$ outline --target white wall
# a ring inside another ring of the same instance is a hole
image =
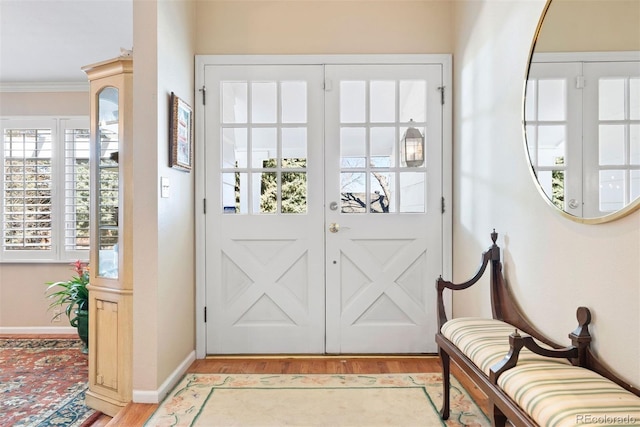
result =
[[[484,0],[455,2],[454,18],[455,26],[454,75],[455,95],[454,124],[454,280],[464,280],[475,272],[481,251],[490,246],[489,234],[494,227],[500,234],[498,243],[502,246],[507,280],[524,311],[535,324],[559,342],[568,343],[567,334],[576,327],[575,309],[582,304],[592,311],[593,347],[606,363],[630,382],[640,384],[640,217],[640,211],[612,223],[596,225],[582,225],[561,217],[539,195],[529,171],[523,143],[521,120],[523,84],[533,35],[545,2],[541,0],[519,1]],[[491,315],[486,281],[482,288],[468,291],[454,300],[454,315]]]
[[[169,139],[169,99],[172,91],[194,108],[195,3],[188,1],[176,1],[162,1],[158,3],[158,151],[158,169],[160,177],[168,177],[170,185],[170,198],[161,198],[158,203],[158,256],[160,274],[158,278],[159,306],[159,378],[166,378],[195,348],[195,231],[194,172],[188,173],[169,167],[168,143]]]
[[[134,396],[147,393],[162,392],[161,386],[170,375],[195,349],[194,208],[194,186],[193,173],[181,172],[168,167],[169,137],[169,98],[172,91],[193,106],[193,82],[195,10],[193,2],[185,0],[134,2],[134,198],[134,376],[133,380]],[[170,198],[160,198],[160,176],[169,178]]]

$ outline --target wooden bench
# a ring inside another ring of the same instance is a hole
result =
[[[436,338],[443,367],[443,404],[440,417],[448,420],[450,408],[450,359],[454,360],[488,397],[493,425],[504,426],[508,418],[515,426],[564,425],[593,424],[597,421],[605,421],[601,424],[640,424],[640,390],[615,375],[595,356],[590,347],[591,337],[588,327],[592,317],[587,307],[579,307],[577,311],[578,327],[568,335],[572,344],[564,347],[550,339],[534,327],[523,314],[509,290],[503,277],[500,250],[496,243],[497,235],[495,229],[491,236],[493,244],[482,256],[482,263],[476,274],[468,281],[457,285],[440,277],[436,282],[438,297],[438,331]],[[488,268],[490,272],[490,294],[493,319],[465,318],[448,320],[444,308],[443,294],[445,289],[456,291],[466,289],[478,282]]]

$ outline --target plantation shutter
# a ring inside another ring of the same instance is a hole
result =
[[[90,133],[87,120],[66,120],[61,123],[63,128],[64,144],[64,232],[63,257],[69,259],[84,259],[88,258],[89,242],[89,214],[90,201],[89,192],[90,188],[89,181],[89,167]]]
[[[1,119],[2,145],[1,155],[3,170],[0,180],[2,195],[0,199],[0,210],[2,214],[2,235],[0,261],[71,261],[88,258],[89,240],[89,119],[64,119],[52,118],[48,119]]]
[[[24,127],[20,126],[3,128],[3,169],[2,246],[3,254],[11,259],[51,258],[53,233],[52,220],[53,179],[52,168],[54,135],[56,130],[54,121],[49,121],[42,126]]]

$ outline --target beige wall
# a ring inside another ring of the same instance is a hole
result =
[[[87,91],[83,92],[4,92],[0,93],[0,116],[55,115],[65,115],[72,116],[89,115],[89,94],[87,85]]]
[[[595,0],[587,1],[565,0],[554,0],[550,5],[549,9],[544,19],[536,45],[536,52],[609,51],[640,51],[640,0]]]
[[[509,284],[525,312],[536,325],[560,342],[567,342],[567,334],[576,327],[575,310],[580,304],[589,307],[593,315],[594,349],[613,369],[635,385],[640,385],[640,282],[640,210],[611,224],[582,225],[563,218],[542,199],[530,174],[523,142],[521,122],[523,84],[531,41],[545,1],[508,2],[485,0],[455,3],[454,99],[454,280],[464,280],[475,272],[480,252],[490,245],[489,233],[494,227],[500,234],[499,243],[504,249],[505,273]],[[490,315],[486,281],[483,288],[469,291],[454,300],[454,314],[459,315]]]
[[[197,1],[197,36],[196,49],[198,54],[334,54],[413,53],[451,53],[450,1],[444,0],[410,1],[397,0],[379,1],[311,1]]]
[[[70,327],[67,317],[63,316],[57,321],[51,322],[54,311],[48,311],[49,300],[44,296],[47,287],[46,282],[68,280],[74,273],[71,267],[67,264],[10,264],[0,264],[0,331],[4,328],[17,328],[24,329],[23,333],[27,333],[28,330],[33,329],[34,333],[43,333],[48,328]]]
[[[69,265],[65,263],[42,264],[22,263],[0,263],[0,328],[31,328],[42,332],[44,328],[70,327],[66,317],[61,318],[59,322],[51,322],[52,312],[46,311],[49,303],[45,296],[46,282],[64,280],[68,279],[73,273]],[[55,116],[89,116],[89,93],[84,92],[0,92],[0,116],[28,116],[32,115]]]

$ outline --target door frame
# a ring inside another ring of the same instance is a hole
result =
[[[416,64],[440,64],[442,68],[442,78],[444,89],[444,102],[442,118],[442,193],[444,200],[444,211],[442,218],[443,265],[442,266],[443,278],[452,279],[452,242],[453,238],[452,219],[452,191],[453,185],[452,140],[452,54],[383,54],[381,55],[195,55],[194,115],[195,147],[194,165],[195,183],[195,280],[196,284],[195,295],[196,358],[201,359],[206,357],[206,328],[205,319],[206,301],[205,210],[205,156],[200,154],[204,152],[205,122],[205,114],[203,100],[206,95],[204,84],[206,66],[245,65],[345,65]],[[451,297],[449,293],[444,300],[450,316],[451,306]]]

